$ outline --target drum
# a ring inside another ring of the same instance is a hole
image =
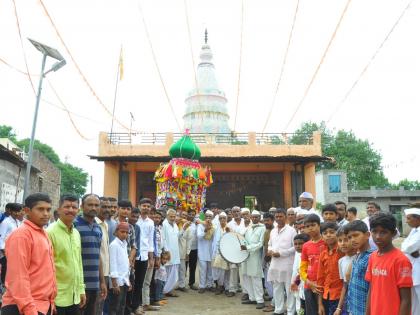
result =
[[[246,245],[246,242],[243,236],[237,233],[228,232],[230,233],[226,233],[221,237],[219,246],[220,253],[223,258],[230,263],[237,264],[241,263],[247,259],[249,255],[249,252],[245,250],[241,250],[241,245]]]

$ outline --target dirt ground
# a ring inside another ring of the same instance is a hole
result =
[[[179,297],[175,298],[169,298],[167,305],[162,307],[160,311],[152,312],[147,313],[159,314],[192,315],[203,315],[207,314],[218,315],[239,315],[271,314],[273,313],[265,313],[255,308],[255,305],[242,305],[240,299],[241,293],[229,298],[224,295],[216,295],[210,292],[206,292],[202,294],[198,294],[197,291],[190,290],[185,293],[176,291]]]

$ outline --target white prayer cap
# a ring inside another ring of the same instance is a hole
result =
[[[312,194],[308,192],[303,192],[299,197],[299,198],[310,199],[314,199]]]
[[[214,214],[211,210],[207,210],[205,213],[205,215],[209,215],[214,216]]]
[[[277,208],[275,207],[271,207],[269,210],[269,212],[276,212],[277,210]]]
[[[248,213],[250,213],[250,210],[247,208],[241,208],[241,214]]]
[[[221,212],[220,214],[219,212],[219,218],[222,217],[227,217],[227,214],[225,212]]]
[[[406,216],[409,215],[413,215],[411,214],[418,215],[420,216],[420,208],[408,208],[410,209],[405,209],[404,211]]]
[[[253,210],[251,214],[252,216],[256,215],[254,216],[260,216],[260,212],[256,210]]]
[[[292,207],[288,209],[287,210],[288,213],[289,211],[295,213],[296,215],[297,212],[295,208]]]

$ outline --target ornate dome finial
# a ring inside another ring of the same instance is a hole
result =
[[[208,32],[206,27],[205,32],[205,44],[207,44],[208,40]]]

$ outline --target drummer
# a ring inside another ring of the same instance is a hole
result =
[[[213,249],[212,272],[213,280],[215,281],[217,286],[215,294],[219,295],[228,289],[229,283],[229,266],[227,261],[221,256],[220,251],[220,240],[225,233],[229,232],[229,228],[227,225],[227,216],[225,212],[221,212],[219,215],[219,225],[216,229],[213,244]]]
[[[231,210],[232,216],[233,218],[227,225],[230,231],[230,232],[242,234],[240,233],[245,230],[245,226],[243,218],[241,218],[241,209],[237,206],[233,206]],[[226,295],[229,297],[233,297],[239,289],[239,266],[236,264],[229,264],[229,270],[230,268],[229,277],[229,291]]]
[[[247,250],[250,254],[247,260],[242,264],[243,278],[243,285],[246,289],[248,293],[248,300],[244,300],[241,304],[257,304],[256,309],[263,309],[265,306],[263,296],[264,293],[262,283],[263,274],[262,265],[262,249],[264,244],[265,224],[260,223],[261,215],[259,211],[253,210],[251,217],[252,223],[245,233],[245,240],[247,245],[241,245],[241,250]]]

